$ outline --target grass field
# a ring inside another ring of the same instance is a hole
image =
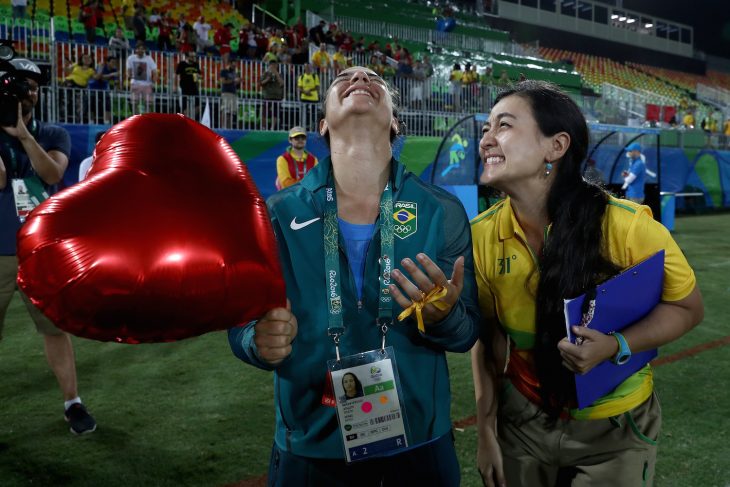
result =
[[[0,350],[0,486],[83,486],[189,486],[257,485],[265,475],[273,434],[272,375],[241,363],[231,355],[225,333],[219,332],[177,343],[134,346],[75,339],[80,394],[100,424],[96,432],[86,437],[73,437],[62,419],[62,401],[55,379],[45,363],[41,341],[17,296],[11,305]],[[730,485],[730,420],[730,391],[727,372],[730,368],[730,346],[721,346],[657,367],[656,384],[662,404],[665,419],[660,442],[656,487],[726,487]],[[660,350],[661,358],[730,336],[730,214],[678,218],[675,236],[696,271],[705,301],[705,321],[684,338]],[[469,360],[466,355],[450,355],[454,422],[475,414]],[[474,465],[476,434],[473,426],[456,433],[464,486],[479,486]]]

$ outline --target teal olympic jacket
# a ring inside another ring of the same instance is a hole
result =
[[[327,158],[309,172],[302,181],[271,196],[267,203],[278,244],[282,269],[293,314],[298,318],[298,334],[293,342],[291,355],[275,369],[259,360],[253,339],[255,322],[229,330],[229,341],[234,354],[243,361],[266,370],[275,370],[274,379],[276,418],[275,441],[279,448],[300,456],[318,458],[345,458],[334,408],[321,404],[327,372],[327,360],[335,358],[334,344],[327,333],[328,314],[326,281],[324,267],[323,226],[326,187],[331,161]],[[465,275],[463,292],[449,314],[442,322],[426,328],[426,333],[421,335],[413,318],[397,323],[400,306],[393,300],[393,323],[387,332],[386,345],[393,346],[402,387],[404,407],[410,430],[410,445],[416,445],[447,434],[451,429],[449,376],[445,351],[467,352],[477,340],[479,315],[473,265],[470,225],[460,201],[442,189],[426,184],[393,159],[392,164],[393,198],[394,208],[399,201],[415,217],[396,230],[394,263],[397,268],[404,257],[415,259],[417,253],[424,252],[450,277],[455,260],[462,254],[465,258]],[[339,247],[345,331],[340,343],[340,354],[345,356],[379,348],[381,344],[381,333],[375,322],[378,312],[380,233],[378,229],[367,251],[362,301],[358,303],[356,287],[345,252],[341,232]],[[300,224],[315,220],[304,227]]]

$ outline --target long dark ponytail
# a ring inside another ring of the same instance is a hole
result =
[[[582,165],[587,153],[589,134],[585,119],[574,101],[553,84],[531,80],[518,83],[498,96],[496,102],[507,96],[520,96],[529,103],[542,135],[551,136],[563,131],[570,135],[569,148],[563,157],[554,163],[554,180],[547,197],[547,211],[551,226],[539,264],[540,275],[536,300],[536,338],[534,352],[543,410],[554,419],[575,399],[575,388],[572,373],[564,367],[556,344],[566,336],[563,299],[576,297],[606,278],[617,273],[618,269],[606,256],[602,231],[602,222],[608,200],[608,194],[597,186],[588,183],[582,179]]]

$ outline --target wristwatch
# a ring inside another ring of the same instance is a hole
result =
[[[627,342],[625,338],[621,333],[617,332],[611,332],[610,334],[614,336],[618,343],[619,349],[615,356],[613,357],[612,362],[618,365],[624,365],[631,359],[632,353]]]

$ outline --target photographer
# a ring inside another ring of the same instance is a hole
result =
[[[11,83],[3,83],[0,110],[0,338],[5,316],[16,287],[18,264],[16,253],[16,234],[25,220],[23,216],[35,206],[32,196],[43,202],[53,190],[53,186],[61,181],[67,167],[71,144],[69,134],[62,128],[41,123],[33,118],[33,110],[38,101],[42,77],[40,69],[28,59],[15,58],[3,63],[4,67],[0,70],[13,77]],[[57,328],[31,303],[27,296],[18,290],[39,332],[43,335],[47,360],[59,383],[64,399],[65,412],[64,416],[74,434],[90,433],[96,429],[96,423],[86,410],[78,395],[74,353],[70,336]]]

